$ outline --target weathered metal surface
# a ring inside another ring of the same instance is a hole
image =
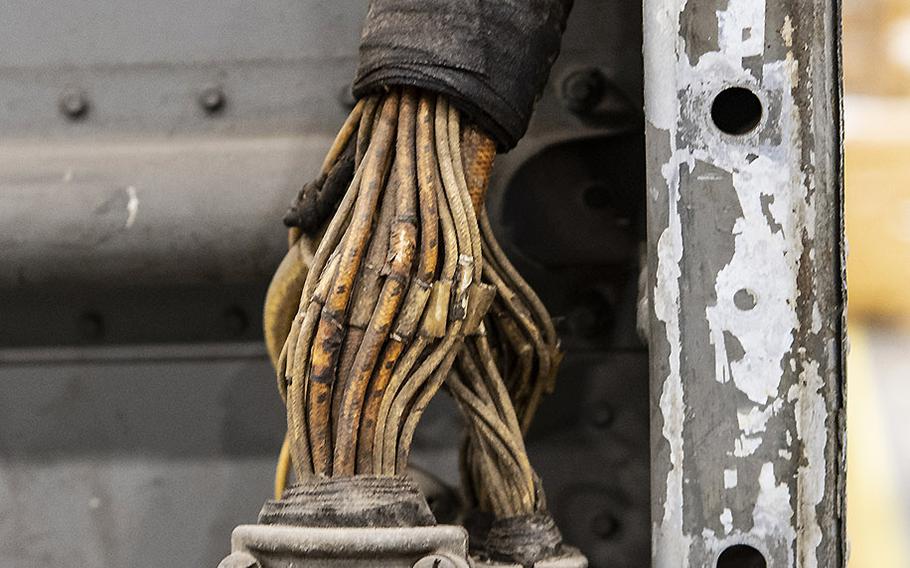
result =
[[[654,566],[714,566],[723,549],[736,544],[748,545],[764,556],[768,566],[832,567],[844,565],[843,466],[843,308],[838,41],[838,3],[831,0],[646,0],[644,8],[651,322],[650,327],[652,398],[652,540]],[[738,86],[732,111],[712,115],[712,107],[720,93]],[[753,94],[761,104],[760,116],[748,116]]]
[[[273,525],[243,525],[234,529],[231,539],[232,556],[243,552],[257,559],[262,568],[293,568],[300,565],[315,568],[369,568],[411,568],[418,565],[423,566],[422,560],[428,556],[443,557],[451,568],[468,568],[468,535],[462,527],[441,525],[433,527],[395,528],[316,528]],[[221,566],[231,566],[223,562]]]
[[[236,282],[267,279],[282,255],[281,215],[300,186],[315,172],[346,113],[366,1],[337,2],[278,0],[251,7],[241,0],[203,0],[190,5],[174,0],[150,3],[89,1],[76,6],[57,0],[34,5],[17,0],[0,4],[0,200],[0,289],[61,283],[127,286],[139,280],[148,285]],[[559,63],[525,145],[540,148],[540,139],[579,130],[600,134],[640,105],[640,65],[638,20],[639,8],[616,0],[596,2],[578,2]],[[605,88],[587,121],[564,108],[560,84],[576,68],[597,69],[605,77]],[[206,102],[212,93],[221,93],[222,101]]]
[[[588,568],[588,560],[576,549],[567,546],[562,555],[554,558],[545,559],[534,563],[533,568]],[[495,562],[487,562],[474,559],[474,568],[523,568],[521,565]]]

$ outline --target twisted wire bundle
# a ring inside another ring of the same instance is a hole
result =
[[[405,472],[414,431],[429,401],[444,384],[467,419],[467,438],[462,454],[464,482],[471,506],[499,518],[533,514],[546,508],[539,482],[527,458],[523,437],[542,397],[551,388],[560,357],[556,335],[547,310],[504,255],[491,230],[484,203],[496,145],[448,103],[446,97],[409,89],[397,89],[361,100],[350,114],[326,157],[313,191],[306,192],[294,214],[305,222],[337,204],[333,219],[316,239],[292,230],[290,251],[273,278],[266,304],[266,338],[288,414],[288,434],[280,463],[293,462],[298,480],[314,476],[397,475]],[[275,494],[284,488],[286,473],[279,464]]]
[[[462,452],[462,466],[466,492],[472,506],[497,518],[505,518],[536,513],[544,510],[546,505],[539,481],[528,460],[523,439],[543,395],[551,391],[560,358],[558,340],[549,315],[541,302],[504,255],[491,231],[485,210],[481,207],[479,216],[485,257],[483,280],[495,290],[496,297],[479,333],[467,339],[446,384],[468,421],[468,438]]]
[[[330,171],[342,155],[354,153],[354,176],[316,251],[302,291],[299,309],[278,360],[279,387],[287,404],[290,452],[298,477],[367,474],[394,475],[404,470],[414,429],[425,407],[446,377],[461,344],[468,313],[480,307],[479,278],[482,266],[477,224],[460,165],[452,156],[460,156],[460,115],[444,99],[406,89],[363,101],[354,111],[330,151],[323,172]]]

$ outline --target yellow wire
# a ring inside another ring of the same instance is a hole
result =
[[[287,481],[291,463],[290,448],[290,442],[289,437],[286,433],[283,443],[281,447],[275,472],[274,489],[274,496],[276,500],[280,500],[287,485]]]

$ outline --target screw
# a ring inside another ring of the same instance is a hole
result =
[[[602,73],[597,68],[585,68],[569,74],[562,83],[562,93],[566,105],[572,112],[581,113],[593,110],[600,102],[605,92],[605,81]]]
[[[199,95],[198,101],[203,110],[209,115],[214,115],[220,113],[226,105],[226,96],[223,90],[220,86],[213,86],[205,89]]]
[[[463,561],[447,555],[436,554],[432,554],[422,558],[415,563],[412,568],[467,568],[467,563]]]
[[[90,106],[87,96],[84,92],[76,90],[71,90],[64,93],[59,100],[59,107],[61,112],[69,119],[74,121],[84,118],[88,113]]]
[[[222,560],[218,567],[219,568],[260,568],[260,565],[255,557],[245,552],[234,552]]]

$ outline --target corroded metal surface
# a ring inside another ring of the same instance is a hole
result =
[[[829,0],[646,0],[644,8],[651,320],[650,324],[652,399],[652,523],[655,566],[714,566],[721,552],[736,543],[751,546],[772,566],[843,566],[843,306],[840,171],[840,124],[836,2]],[[720,97],[731,96],[735,104],[725,112]],[[757,97],[761,112],[748,114]]]
[[[232,535],[232,554],[221,563],[222,568],[233,566],[232,561],[246,555],[254,557],[262,568],[290,568],[301,565],[315,568],[354,567],[412,568],[428,556],[447,559],[451,568],[468,568],[467,532],[461,527],[443,525],[432,527],[396,528],[316,528],[275,525],[244,525],[236,528]]]

